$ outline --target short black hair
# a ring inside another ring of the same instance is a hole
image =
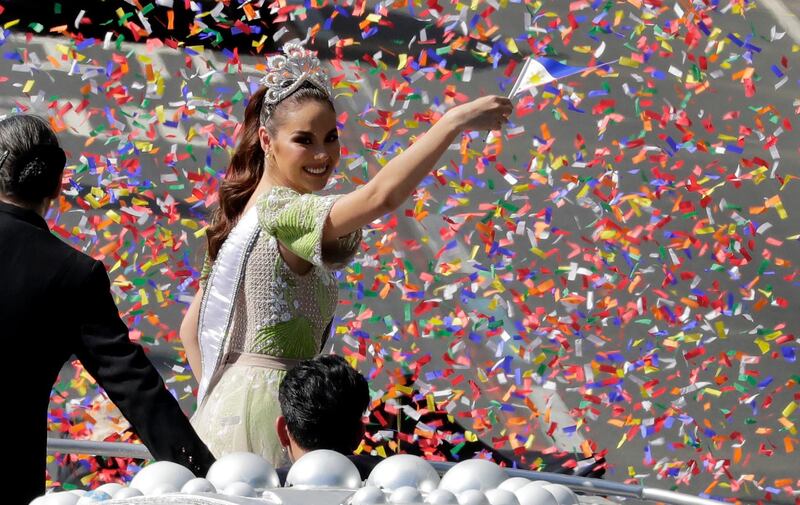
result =
[[[24,204],[39,204],[46,198],[52,196],[60,186],[66,160],[55,133],[45,119],[34,115],[19,114],[0,120],[0,193],[14,198]]]
[[[302,362],[287,372],[279,387],[279,402],[289,432],[296,443],[305,450],[329,449],[345,454],[351,454],[358,446],[363,436],[364,428],[362,419],[370,400],[368,384],[363,375],[349,365],[342,357],[335,355],[324,355]]]

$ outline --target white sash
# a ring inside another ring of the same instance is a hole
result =
[[[234,299],[243,277],[246,260],[258,235],[259,229],[257,209],[254,205],[240,220],[233,229],[223,244],[212,267],[205,290],[199,318],[198,337],[202,367],[202,376],[198,389],[198,405],[200,405],[212,381],[217,374],[225,350],[226,340],[233,316]]]

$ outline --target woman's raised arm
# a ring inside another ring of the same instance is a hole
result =
[[[331,210],[323,232],[323,241],[328,243],[359,229],[381,216],[398,208],[409,197],[424,178],[428,175],[447,148],[462,131],[473,129],[500,129],[514,109],[511,100],[500,96],[486,96],[452,108],[420,138],[407,149],[389,162],[366,184],[336,201]]]

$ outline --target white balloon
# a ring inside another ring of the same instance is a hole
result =
[[[400,504],[416,504],[422,502],[422,496],[419,490],[416,487],[407,486],[396,489],[392,492],[389,499],[389,503]]]
[[[512,493],[518,489],[530,483],[530,480],[522,477],[512,477],[502,482],[498,488],[512,492]]]
[[[521,505],[559,505],[555,497],[542,485],[535,482],[533,482],[515,491],[515,494],[520,504]]]
[[[234,482],[226,486],[221,493],[229,496],[250,497],[256,497],[257,494],[254,488],[250,485],[244,482]]]
[[[371,485],[363,487],[354,493],[350,501],[351,505],[378,505],[386,503],[386,497],[383,491],[379,488]]]
[[[193,473],[188,469],[176,463],[167,461],[159,461],[146,466],[135,475],[130,484],[130,487],[138,489],[145,495],[151,495],[156,488],[169,485],[177,491],[187,482],[195,477]]]
[[[468,489],[458,495],[458,501],[459,505],[490,505],[490,504],[486,496],[482,491],[475,489]]]
[[[427,504],[434,505],[458,505],[458,500],[455,494],[445,489],[440,488],[429,492],[425,500]]]
[[[559,484],[549,483],[542,486],[554,496],[560,505],[578,505],[579,501],[577,496],[569,487]]]
[[[213,464],[205,477],[214,485],[217,490],[225,489],[230,484],[237,482],[245,482],[255,489],[261,490],[279,486],[280,482],[273,466],[264,458],[256,454],[245,452],[235,452],[224,455]]]
[[[307,453],[294,463],[289,470],[286,479],[286,486],[301,486],[311,488],[359,489],[362,483],[359,471],[350,459],[340,453],[330,450],[321,449]]]
[[[189,481],[185,483],[181,489],[181,493],[193,494],[202,493],[216,493],[217,491],[216,487],[207,479],[198,477]]]
[[[442,478],[439,487],[447,490],[459,495],[466,490],[473,489],[483,491],[496,488],[507,479],[506,473],[497,465],[491,461],[480,459],[464,460],[451,468]]]
[[[519,501],[514,493],[508,489],[497,488],[497,489],[488,490],[485,493],[490,505],[520,505]]]
[[[391,491],[406,486],[415,487],[425,493],[436,489],[440,481],[438,473],[427,461],[417,456],[404,454],[392,456],[379,462],[370,473],[367,484]]]
[[[114,494],[113,497],[116,500],[143,496],[143,494],[140,490],[133,488],[127,487],[122,489],[121,489]]]

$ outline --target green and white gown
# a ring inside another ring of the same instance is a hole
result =
[[[299,360],[311,358],[319,352],[327,337],[338,299],[338,287],[333,271],[346,265],[355,253],[361,240],[360,230],[339,239],[338,244],[323,254],[321,242],[323,227],[332,206],[340,195],[324,196],[300,194],[286,187],[272,187],[238,223],[222,247],[206,281],[198,334],[204,370],[198,395],[199,407],[192,419],[194,427],[216,457],[232,452],[247,451],[261,455],[278,467],[286,463],[274,429],[275,421],[279,415],[278,388],[286,370]],[[313,267],[303,276],[293,272],[283,260],[278,247],[279,240],[288,249],[311,263]]]

